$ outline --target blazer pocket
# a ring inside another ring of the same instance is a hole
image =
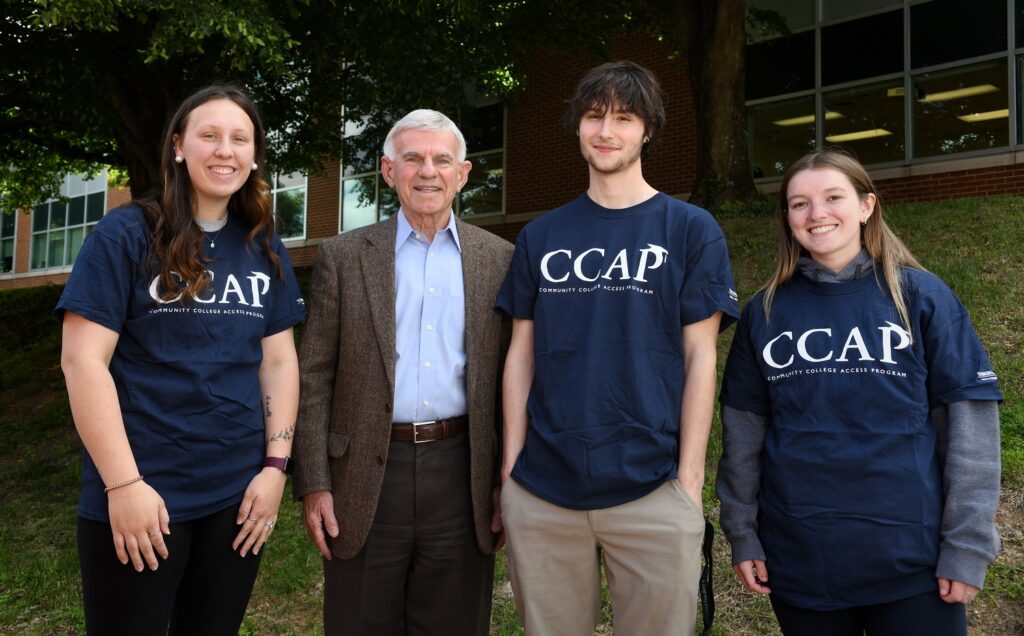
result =
[[[328,457],[337,459],[343,457],[350,443],[350,437],[344,434],[336,432],[329,432],[328,441]]]

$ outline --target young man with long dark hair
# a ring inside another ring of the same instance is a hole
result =
[[[723,233],[708,212],[656,191],[643,177],[642,165],[665,120],[660,84],[650,71],[630,62],[614,62],[592,69],[577,86],[564,122],[576,135],[591,178],[586,194],[530,223],[521,233],[497,305],[515,320],[504,376],[504,441],[502,507],[513,587],[520,616],[529,635],[592,633],[600,604],[599,558],[602,552],[612,598],[616,634],[634,635],[675,634],[694,630],[704,522],[701,504],[706,450],[715,392],[717,334],[739,314]]]

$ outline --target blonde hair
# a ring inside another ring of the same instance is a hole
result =
[[[903,292],[903,279],[900,268],[907,267],[924,271],[924,268],[884,221],[880,197],[874,184],[864,168],[857,160],[841,149],[827,148],[807,154],[792,165],[783,178],[779,192],[778,261],[775,271],[761,289],[764,293],[762,303],[766,318],[768,319],[776,290],[792,278],[803,250],[790,230],[788,219],[788,186],[795,175],[806,170],[833,169],[846,176],[862,201],[871,193],[875,196],[874,207],[861,231],[861,244],[875,263],[876,279],[879,268],[884,277],[903,326],[910,332],[909,314]]]

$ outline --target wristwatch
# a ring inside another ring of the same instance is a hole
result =
[[[293,462],[290,457],[265,457],[262,466],[265,467],[271,467],[279,469],[289,475],[293,473]]]

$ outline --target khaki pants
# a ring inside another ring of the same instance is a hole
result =
[[[601,606],[599,552],[603,552],[606,572],[611,595],[616,636],[646,636],[694,634],[696,617],[704,522],[703,513],[674,478],[643,498],[607,509],[576,510],[559,507],[533,495],[510,479],[501,492],[502,514],[506,532],[509,569],[518,612],[528,636],[592,636]]]

